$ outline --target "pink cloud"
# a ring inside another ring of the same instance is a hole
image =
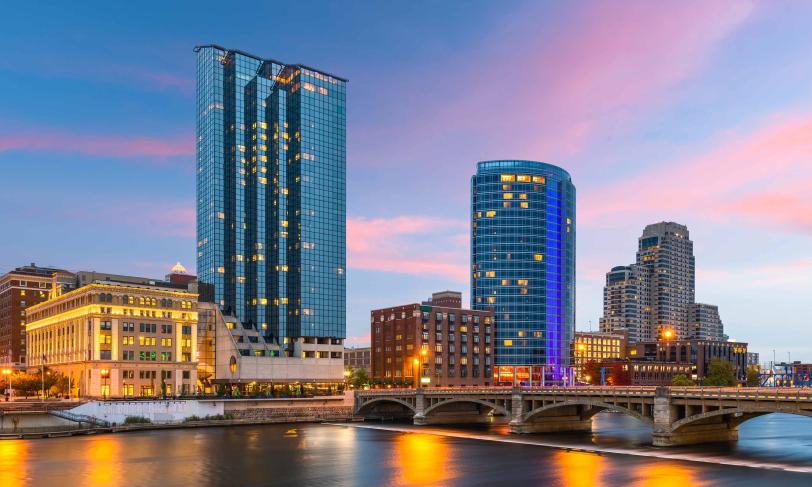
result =
[[[25,151],[50,152],[69,152],[87,155],[114,158],[149,157],[163,159],[174,157],[189,157],[195,154],[194,137],[188,135],[162,138],[156,137],[128,137],[113,135],[93,135],[74,133],[65,130],[53,129],[44,129],[40,131],[26,131],[13,134],[6,133],[0,136],[0,152],[16,150]]]
[[[748,134],[724,133],[712,149],[687,160],[674,161],[670,164],[601,188],[589,189],[579,202],[579,218],[582,223],[594,223],[607,217],[625,214],[639,214],[660,217],[677,212],[681,214],[694,213],[705,217],[728,218],[750,218],[762,224],[780,222],[808,232],[812,227],[810,217],[812,178],[812,114],[793,117],[777,117],[764,126]]]
[[[119,202],[101,207],[94,205],[92,209],[82,208],[76,208],[61,212],[61,216],[86,221],[97,221],[101,219],[108,221],[113,225],[141,231],[146,230],[159,237],[174,237],[189,239],[193,242],[196,237],[196,208],[167,203],[148,203],[141,201],[131,201],[124,203]]]
[[[465,220],[454,220],[422,216],[399,216],[390,218],[349,218],[347,222],[347,235],[348,267],[357,269],[418,275],[427,275],[445,277],[457,282],[466,282],[468,277],[467,264],[467,229]]]

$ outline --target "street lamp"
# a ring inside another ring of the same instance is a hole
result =
[[[107,382],[108,378],[109,380],[110,373],[109,369],[104,368],[100,370],[100,375],[101,377],[104,381],[104,385],[108,387],[103,387],[103,396],[106,400],[109,396],[109,385]]]
[[[8,368],[4,368],[3,370],[2,368],[2,373],[6,378],[9,397],[11,397],[12,390],[11,383],[11,376],[12,370]]]

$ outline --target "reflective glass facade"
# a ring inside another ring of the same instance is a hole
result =
[[[472,279],[471,308],[479,310],[494,308],[496,324],[496,365],[547,365],[547,375],[559,379],[569,364],[569,352],[575,324],[575,188],[568,173],[559,167],[535,161],[498,160],[479,162],[472,183],[471,201],[472,215],[471,248]]]
[[[266,340],[284,343],[286,337],[345,337],[346,187],[346,80],[300,65],[290,65],[213,45],[195,47],[197,55],[197,267],[202,299],[219,304],[224,313],[237,316],[246,327],[260,329]]]

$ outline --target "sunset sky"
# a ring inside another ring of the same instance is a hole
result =
[[[706,1],[480,2],[255,2],[232,8],[221,2],[18,2],[0,17],[0,209],[0,271],[32,262],[69,268],[162,277],[176,261],[195,269],[194,45],[213,43],[290,63],[306,64],[348,78],[348,343],[368,344],[369,309],[417,301],[442,288],[469,292],[469,185],[477,160],[515,158],[545,161],[568,169],[577,188],[577,329],[598,328],[605,271],[634,261],[637,240],[645,224],[668,219],[688,225],[695,244],[698,301],[718,305],[727,333],[771,361],[774,347],[778,358],[812,361],[812,78],[812,3],[795,1]]]

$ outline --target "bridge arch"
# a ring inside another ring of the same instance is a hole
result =
[[[550,404],[537,408],[526,413],[521,418],[521,422],[531,422],[534,418],[543,416],[545,412],[549,412],[561,408],[575,406],[589,406],[595,409],[590,411],[587,419],[603,411],[612,411],[621,413],[635,418],[648,425],[653,425],[653,418],[648,417],[634,410],[621,406],[596,400],[583,399],[581,400],[559,402]]]
[[[775,410],[771,411],[760,408],[737,407],[739,408],[730,408],[720,409],[692,415],[672,423],[671,430],[677,433],[680,428],[705,420],[722,416],[732,416],[730,423],[730,427],[736,427],[745,422],[751,419],[769,414],[790,414],[808,417],[812,417],[812,411],[798,410]]]
[[[427,416],[439,408],[454,403],[472,403],[482,405],[492,409],[493,411],[509,417],[509,412],[503,407],[488,401],[475,398],[452,398],[432,405],[424,410],[424,415]]]
[[[397,404],[404,407],[413,415],[416,411],[415,406],[404,400],[396,397],[377,397],[379,398],[374,398],[359,405],[356,410],[356,414],[362,415],[363,414],[372,412],[373,407],[387,404]]]

